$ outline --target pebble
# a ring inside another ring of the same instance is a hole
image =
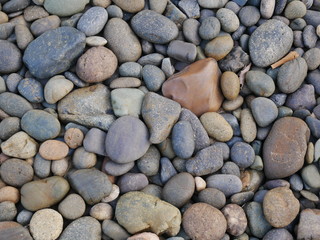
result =
[[[0,213],[1,213],[0,217],[0,221],[13,221],[15,218],[17,214],[17,209],[14,203],[9,201],[5,201],[0,203]]]
[[[145,95],[142,106],[142,115],[143,119],[148,127],[150,132],[150,136],[149,141],[154,144],[160,143],[164,141],[169,135],[172,128],[174,124],[178,119],[181,111],[181,107],[178,103],[152,92],[150,92]]]
[[[78,147],[74,152],[72,159],[73,166],[77,169],[82,169],[94,167],[97,161],[97,159],[96,154],[88,152],[83,148],[85,147]]]
[[[158,148],[162,156],[163,155],[165,157],[170,158],[168,159],[173,159],[175,156],[175,154],[172,147],[172,142],[170,138],[165,139],[164,141],[157,145]]]
[[[108,174],[114,176],[120,176],[126,173],[131,170],[134,166],[134,162],[131,162],[122,164],[116,163],[108,159],[107,160],[103,170]]]
[[[69,69],[72,63],[83,51],[85,47],[85,35],[81,32],[73,28],[69,27],[59,27],[59,28],[52,30],[46,32],[31,42],[26,49],[23,56],[23,60],[32,75],[38,78],[48,78],[65,71]],[[51,56],[55,56],[54,58]]]
[[[220,69],[223,71],[228,71],[237,72],[245,67],[249,65],[250,61],[249,59],[249,55],[245,52],[243,51],[241,47],[237,46],[238,47],[234,47],[231,51],[224,59],[220,60],[219,65]]]
[[[81,1],[73,0],[65,0],[67,1],[61,0],[47,0],[44,2],[44,6],[45,8],[49,13],[57,15],[62,17],[66,16],[70,16],[75,14],[81,12],[89,2],[89,0],[79,0]]]
[[[251,36],[249,41],[249,45],[250,57],[252,61],[256,66],[261,67],[266,67],[277,61],[288,53],[292,44],[293,40],[293,34],[291,29],[284,23],[278,20],[269,20],[257,28]]]
[[[73,193],[71,194],[70,194],[63,200],[59,203],[58,208],[59,213],[65,218],[69,220],[73,220],[82,217],[85,211],[86,207],[85,203],[81,196],[77,194]]]
[[[155,92],[159,91],[163,83],[166,79],[166,77],[164,73],[159,67],[152,65],[145,65],[142,69],[141,74],[145,84],[149,91],[151,91]]]
[[[302,84],[302,86],[296,91],[288,96],[285,105],[290,108],[294,111],[299,109],[304,108],[310,111],[314,108],[316,104],[315,97],[315,90],[312,84]]]
[[[253,26],[258,23],[258,22],[260,18],[260,14],[259,9],[253,6],[244,6],[239,12],[238,14],[240,22],[240,23],[246,27],[250,27]]]
[[[15,27],[15,32],[17,44],[18,48],[22,50],[26,49],[30,42],[31,42],[35,39],[34,38],[28,27],[25,26],[21,24],[17,24]]]
[[[167,49],[167,55],[170,57],[182,62],[189,63],[194,62],[196,58],[197,54],[197,52],[196,45],[195,45],[192,43],[190,43],[178,40],[174,40],[170,42]]]
[[[84,137],[84,135],[82,131],[80,129],[76,128],[70,128],[68,129],[67,129],[64,136],[64,140],[69,147],[70,148],[75,149],[80,146],[82,146],[83,141]]]
[[[149,183],[148,179],[147,178],[144,174],[140,173],[127,173],[123,175],[122,175],[117,184],[118,184],[121,193],[125,193],[133,191],[139,191],[146,187]]]
[[[34,159],[33,164],[34,171],[35,175],[41,178],[44,178],[49,177],[50,173],[51,165],[51,161],[43,159],[40,155],[38,152]]]
[[[306,166],[302,169],[301,174],[301,176],[305,184],[306,183],[309,187],[314,188],[320,188],[320,175],[318,170],[316,166],[312,164],[307,166]]]
[[[20,119],[16,117],[10,117],[3,119],[0,123],[0,137],[2,140],[6,140],[16,133],[19,132],[20,128]]]
[[[177,235],[180,229],[181,219],[181,214],[179,210],[172,205],[153,196],[140,192],[130,192],[121,196],[118,202],[116,207],[115,216],[119,224],[123,226],[128,232],[132,234],[146,230],[150,230],[156,234],[166,234],[170,236],[174,236]]]
[[[107,40],[105,38],[98,36],[91,36],[86,38],[86,44],[91,47],[94,47],[103,46],[107,44]]]
[[[230,125],[220,114],[213,112],[207,112],[200,117],[200,120],[204,127],[208,133],[209,136],[219,141],[224,142],[228,141],[232,138],[233,134],[233,131]]]
[[[48,12],[41,6],[37,6],[35,5],[33,6],[29,6],[25,9],[23,14],[26,21],[31,22],[35,20],[49,16]]]
[[[115,79],[111,82],[110,87],[111,89],[120,88],[131,88],[140,87],[141,85],[141,80],[137,78],[133,77],[120,77]]]
[[[286,18],[291,19],[302,18],[306,14],[307,8],[306,10],[306,5],[302,2],[298,1],[298,2],[291,1],[293,2],[288,3],[288,4],[285,9],[284,14]]]
[[[227,229],[227,222],[225,218],[221,212],[217,209],[205,203],[196,203],[187,209],[183,216],[183,220],[182,224],[185,231],[192,239],[202,239],[206,240],[213,239],[221,239],[224,235]],[[214,226],[216,227],[207,229],[208,224],[210,226]]]
[[[20,0],[18,1],[12,1],[6,2],[3,6],[3,8],[2,8],[4,12],[11,13],[19,11],[24,9],[29,5],[30,1],[26,0]]]
[[[300,216],[300,220],[298,226],[297,235],[297,239],[308,239],[317,238],[320,236],[320,232],[318,228],[316,227],[319,223],[320,219],[320,211],[317,209],[305,209],[301,211]]]
[[[6,239],[20,239],[31,240],[33,239],[30,234],[28,230],[28,229],[17,223],[12,221],[3,221],[5,222],[0,222],[0,235]]]
[[[202,39],[207,40],[211,40],[218,36],[221,29],[221,24],[218,18],[214,17],[207,17],[202,21],[200,26],[199,27],[198,33],[201,38]]]
[[[68,177],[71,185],[83,198],[86,202],[91,205],[100,202],[102,198],[106,197],[110,194],[112,189],[112,185],[109,180],[107,175],[96,169],[93,168],[89,169],[83,169],[77,170],[72,173]],[[90,188],[88,188],[87,184],[90,184]]]
[[[162,192],[162,199],[167,202],[179,208],[186,204],[191,198],[193,196],[195,189],[195,183],[194,179],[192,175],[188,173],[179,173],[172,177],[164,186]]]
[[[33,22],[30,27],[30,31],[31,31],[33,35],[37,37],[46,32],[57,28],[60,26],[61,21],[59,17],[55,15],[52,15],[47,17],[41,18]]]
[[[11,186],[5,186],[0,188],[0,203],[2,202],[9,201],[15,203],[15,204],[19,202],[20,200],[20,193],[18,189]],[[0,171],[1,173],[1,168]]]
[[[223,159],[222,150],[219,146],[215,145],[214,145],[203,149],[197,152],[194,157],[186,161],[186,170],[193,175],[197,176],[201,176],[213,173],[218,171],[223,165]]]
[[[105,156],[106,154],[105,149],[105,145],[106,133],[103,131],[97,128],[91,128],[86,134],[84,139],[83,141],[83,145],[86,151],[94,153]]]
[[[48,239],[57,239],[61,233],[63,229],[63,219],[61,215],[56,211],[52,209],[43,209],[34,213],[31,219],[30,224],[30,231],[32,235],[35,240]]]
[[[69,151],[69,149],[68,145],[63,142],[56,140],[47,140],[41,144],[39,150],[40,156],[47,160],[59,160],[67,156]]]
[[[102,230],[104,234],[112,239],[117,239],[121,240],[122,239],[126,239],[130,236],[125,229],[124,229],[118,224],[115,221],[111,220],[104,220],[102,224]]]
[[[2,54],[0,58],[0,72],[1,74],[5,74],[12,73],[17,71],[21,68],[22,64],[21,57],[21,53],[19,49],[12,43],[8,41],[4,40],[0,40],[0,50]],[[6,56],[8,57],[3,57]]]
[[[195,185],[196,191],[200,192],[201,191],[205,189],[206,187],[206,183],[204,179],[198,176],[194,178],[195,182]]]
[[[217,11],[216,16],[221,24],[221,28],[226,32],[230,33],[234,32],[239,28],[240,24],[240,22],[237,16],[234,12],[229,9],[225,8],[221,8]]]
[[[272,100],[269,99],[264,97],[259,97],[255,99],[251,102],[251,106],[252,114],[258,126],[263,127],[265,127],[272,123],[277,117],[278,115],[278,111],[277,107]],[[267,111],[265,110],[268,109]]]
[[[98,220],[101,221],[108,219],[112,219],[113,214],[113,210],[111,206],[109,204],[105,203],[99,203],[95,205],[90,209],[90,216],[93,217]]]
[[[221,173],[225,174],[229,174],[234,175],[240,178],[240,170],[239,166],[235,163],[230,161],[226,161],[221,169]],[[242,142],[238,142],[236,143],[240,143]]]
[[[308,200],[312,201],[313,202],[317,202],[319,201],[319,197],[315,194],[309,191],[303,190],[299,192],[301,193],[300,194],[305,198]]]
[[[108,45],[117,57],[120,63],[127,62],[135,62],[141,57],[142,51],[141,45],[137,37],[128,24],[123,20],[119,18],[113,18],[108,21],[104,30],[104,36],[108,42]],[[128,48],[130,51],[125,50]]]
[[[62,233],[59,238],[61,240],[70,240],[74,239],[91,240],[100,240],[101,238],[102,233],[101,229],[101,225],[97,219],[87,216],[76,219],[72,222],[66,227]]]
[[[228,72],[224,72],[221,76],[220,83],[222,92],[225,98],[231,101],[236,99],[238,97],[240,90],[240,81],[237,75],[234,73],[230,71],[226,71]]]
[[[264,198],[263,203],[263,209],[264,215],[267,221],[274,227],[279,228],[284,227],[288,225],[295,219],[299,212],[300,206],[299,201],[295,197],[290,189],[286,187],[278,187],[268,191]]]
[[[240,168],[246,168],[250,167],[253,163],[255,158],[254,150],[253,149],[249,144],[241,142],[237,142],[239,143],[236,143],[232,146],[230,154],[232,161],[236,163]]]
[[[247,227],[247,218],[243,208],[235,204],[227,204],[221,211],[225,217],[227,221],[227,232],[233,236],[238,236],[242,235],[245,231]]]
[[[11,136],[9,139],[4,142],[1,143],[1,147],[2,153],[6,154],[8,156],[12,157],[25,159],[30,158],[36,155],[38,148],[38,143],[32,138],[29,135],[22,131],[20,131]]]
[[[60,176],[64,176],[66,175],[68,170],[69,170],[71,166],[70,161],[70,157],[67,157],[60,160],[53,161],[51,165],[51,173],[52,171],[53,175]]]
[[[230,199],[232,204],[233,203],[241,206],[244,204],[248,202],[252,199],[253,199],[254,195],[254,192],[248,191],[250,192],[243,192],[237,193],[233,195],[232,196]]]
[[[199,0],[198,2],[201,7],[203,8],[207,8],[211,9],[216,8],[221,8],[225,6],[228,1],[229,0],[220,0],[216,1],[208,0]]]
[[[140,78],[141,76],[142,66],[139,64],[135,62],[126,62],[122,64],[121,65],[119,68],[119,72],[120,76],[125,77],[133,77]]]
[[[223,192],[226,196],[226,197],[230,197],[232,195],[241,191],[242,189],[242,183],[239,177],[235,176],[236,175],[224,174],[217,174],[209,176],[206,180],[207,184],[207,187],[211,188],[215,188]]]
[[[65,197],[68,192],[70,188],[69,184],[64,178],[57,176],[52,176],[54,177],[45,178],[41,180],[32,181],[27,183],[23,185],[20,191],[21,195],[21,202],[24,208],[31,211],[37,211],[37,210],[50,207],[61,201]]]
[[[275,91],[275,84],[272,78],[268,75],[267,74],[260,71],[249,71],[246,75],[246,83],[248,87],[252,92],[258,96],[263,97],[270,97]],[[279,87],[279,80],[277,83]]]
[[[164,184],[171,178],[177,174],[177,172],[170,160],[166,157],[162,157],[160,160],[160,167],[161,165],[160,172],[160,179],[163,184]]]
[[[273,13],[275,8],[276,2],[275,0],[261,0],[260,7],[260,12],[262,17],[266,19],[268,19],[272,17]]]
[[[44,98],[43,88],[40,82],[34,79],[30,78],[25,78],[20,81],[17,87],[19,93],[30,102],[33,103],[39,103],[43,102]]]
[[[218,209],[219,209],[223,208],[226,204],[226,197],[224,194],[224,193],[217,189],[213,188],[206,188],[199,192],[198,196],[199,202],[203,202],[208,204]]]
[[[33,213],[27,210],[22,210],[22,212],[21,210],[17,216],[17,222],[21,224],[21,225],[25,225],[29,224],[30,221],[32,217]]]
[[[51,78],[46,84],[44,88],[44,97],[47,103],[51,104],[55,104],[69,93],[70,93],[74,86],[74,84],[73,83],[62,76],[61,75],[57,75],[57,76]]]
[[[253,141],[256,138],[257,134],[257,128],[254,118],[250,109],[246,108],[241,111],[240,126],[242,136],[244,141],[248,142],[249,143]]]
[[[316,44],[318,38],[316,32],[315,27],[311,25],[307,25],[303,30],[302,36],[303,40],[303,43],[305,47],[309,48],[313,48],[317,45]]]
[[[307,64],[308,68],[308,70],[313,70],[317,69],[320,65],[320,59],[319,55],[320,53],[320,49],[316,48],[312,48],[310,49],[304,53],[303,57],[305,60]]]
[[[193,137],[194,133],[191,124],[187,121],[178,121],[174,126],[172,130],[172,137],[171,135],[172,141],[172,146],[175,153],[178,157],[186,159],[191,157],[193,154],[195,147],[195,143]]]
[[[147,151],[137,162],[137,166],[141,172],[147,176],[151,176],[156,175],[159,169],[160,163],[160,158],[161,156],[158,150],[155,146],[151,145]]]
[[[229,53],[232,49],[234,45],[234,43],[230,35],[228,33],[227,35],[219,36],[215,38],[206,44],[205,48],[205,52],[206,56],[211,57],[217,60],[218,61],[222,59],[229,54]]]
[[[282,229],[273,229],[267,232],[266,234],[263,238],[263,240],[269,240],[276,239],[283,240],[293,240],[293,237],[289,231],[284,228],[280,228]]]
[[[190,18],[188,19],[186,19],[183,23],[183,32],[184,36],[188,42],[190,42],[196,45],[199,45],[201,41],[199,34],[198,30],[199,32],[200,23],[196,19]]]

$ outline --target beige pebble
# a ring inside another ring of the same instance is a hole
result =
[[[84,140],[84,135],[82,131],[80,129],[76,128],[70,128],[65,132],[64,139],[66,143],[70,148],[74,149],[80,146],[82,146],[83,138]]]
[[[144,233],[140,233],[132,236],[126,239],[129,240],[160,240],[160,239],[156,234],[149,232],[142,232]]]
[[[100,221],[107,220],[109,220],[113,218],[113,210],[111,206],[107,203],[97,203],[99,204],[95,204],[90,210],[90,217],[91,215],[94,219],[95,218]]]
[[[217,37],[212,40],[206,44],[205,48],[205,52],[206,56],[211,57],[217,60],[218,61],[222,59],[226,56],[228,55],[228,54],[232,49],[234,45],[234,42],[232,38],[229,34],[225,34],[227,35],[219,36]]]
[[[9,20],[8,15],[5,13],[1,11],[0,12],[0,24],[7,23]]]
[[[34,158],[29,158],[25,160],[29,165],[33,166],[34,160]]]
[[[65,78],[61,75],[57,75],[49,79],[44,88],[44,97],[46,101],[50,104],[54,104],[56,103],[63,98],[69,93],[71,92],[74,86],[74,84],[69,80]]]
[[[196,190],[199,192],[205,189],[206,187],[206,183],[204,179],[198,176],[194,178],[196,179],[195,180]]]
[[[230,101],[231,100],[225,100],[222,105],[222,108],[226,111],[233,111],[239,108],[243,104],[244,100],[242,96],[241,95],[237,95],[239,96],[235,99]]]
[[[200,120],[202,124],[207,132],[209,136],[217,140],[218,141],[224,142],[228,141],[232,138],[233,134],[233,132],[232,128],[228,122],[218,113],[214,112],[208,112],[203,114],[200,118]]]
[[[42,157],[47,160],[59,160],[64,158],[67,156],[69,149],[68,145],[66,143],[56,140],[47,140],[40,145],[39,152],[41,156]]]
[[[120,88],[130,88],[137,87],[141,86],[141,80],[137,78],[131,77],[120,77],[115,79],[111,82],[110,87],[111,89]]]
[[[305,160],[307,164],[310,164],[314,161],[315,157],[315,147],[312,142],[309,142],[307,148],[307,152],[305,156]],[[317,161],[319,157],[317,154],[317,156]],[[317,153],[318,153],[319,150],[317,150]],[[315,146],[319,147],[318,145]]]
[[[255,140],[257,133],[257,127],[250,109],[246,108],[241,111],[240,124],[240,128],[242,136],[244,140],[245,141],[249,143]]]
[[[239,78],[235,73],[230,71],[227,71],[223,73],[220,80],[220,84],[222,92],[225,98],[229,100],[234,100],[238,97],[240,90],[240,83]]]
[[[53,161],[51,165],[51,170],[53,174],[53,175],[58,176],[62,176],[66,175],[66,174],[70,167],[70,157],[67,157],[60,160]]]
[[[0,177],[0,189],[6,186],[6,184]]]
[[[0,189],[0,203],[6,201],[14,202],[15,204],[19,202],[20,198],[20,194],[18,189],[14,187],[10,186],[5,186],[1,188]]]
[[[111,0],[93,0],[93,5],[95,6],[99,6],[105,8],[106,8],[111,4]]]
[[[86,38],[86,44],[91,47],[94,47],[103,46],[107,44],[107,40],[105,38],[98,36],[91,36]]]
[[[316,33],[320,39],[320,25],[318,25],[316,29]]]
[[[233,111],[232,112],[233,115],[239,120],[240,120],[241,116],[242,109],[240,108],[237,109]]]
[[[3,153],[1,153],[0,156],[0,165],[5,161],[10,158],[10,157],[6,155]]]
[[[105,197],[100,201],[106,203],[110,202],[114,200],[119,196],[120,192],[120,190],[118,186],[114,184],[112,186],[112,190],[110,194],[106,197]]]

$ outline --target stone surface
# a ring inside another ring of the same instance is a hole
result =
[[[206,188],[198,193],[199,202],[203,202],[208,204],[218,209],[220,209],[224,207],[226,203],[226,198],[224,194],[224,193],[217,189],[213,188]]]
[[[28,229],[17,223],[12,221],[2,221],[4,222],[0,222],[0,231],[1,237],[3,237],[5,239],[14,239],[31,240],[33,239],[30,234],[28,230]]]
[[[159,67],[152,65],[145,65],[142,70],[141,73],[143,79],[145,84],[149,91],[151,91],[155,92],[159,91],[163,83],[166,79],[166,77],[164,73]],[[169,47],[168,50],[169,52]]]
[[[65,16],[70,16],[77,13],[81,12],[89,2],[89,0],[79,0],[81,1],[75,0],[47,0],[44,2],[44,6],[45,8],[49,13],[57,15],[62,17]]]
[[[223,192],[226,196],[226,197],[230,197],[232,195],[241,191],[242,189],[242,183],[239,177],[229,174],[215,174],[210,176],[206,179],[207,185],[207,187],[211,188],[215,188]]]
[[[307,144],[310,135],[310,131],[306,124],[300,119],[293,117],[287,117],[279,119],[275,122],[267,138],[264,143],[263,151],[264,169],[265,174],[267,178],[271,179],[282,178],[289,176],[300,170],[304,163],[304,159],[306,152],[307,148]]]
[[[125,193],[135,191],[139,191],[146,187],[147,186],[149,182],[147,178],[144,174],[140,173],[127,173],[123,175],[120,178],[117,183],[120,189],[121,194],[122,193]]]
[[[310,111],[314,108],[316,104],[315,97],[315,89],[313,85],[309,84],[302,84],[302,85],[298,90],[291,94],[287,97],[285,105],[293,110],[306,109]]]
[[[287,230],[283,228],[281,229],[273,229],[268,232],[267,233],[263,238],[263,240],[282,239],[285,240],[293,240],[293,238],[290,232]]]
[[[123,10],[131,13],[135,13],[143,9],[145,4],[145,1],[143,0],[113,0],[113,2]]]
[[[221,25],[219,20],[215,17],[211,16],[209,16],[202,21],[200,26],[199,27],[198,33],[201,38],[202,39],[207,40],[211,40],[217,37],[221,29]]]
[[[44,33],[44,32],[55,29],[59,27],[61,21],[59,17],[55,15],[52,15],[47,17],[41,18],[35,21],[31,24],[30,29],[33,35],[37,37]]]
[[[113,239],[126,239],[130,236],[125,229],[122,228],[119,224],[112,220],[104,220],[102,224],[102,230],[105,235]]]
[[[117,220],[129,233],[133,234],[147,229],[159,235],[166,233],[170,236],[174,236],[178,233],[180,229],[181,219],[181,213],[177,208],[166,202],[162,201],[158,198],[141,192],[129,192],[120,197],[117,204],[116,209],[115,215]]]
[[[228,204],[221,210],[227,221],[227,232],[233,236],[239,236],[245,232],[247,225],[247,218],[243,209],[239,206],[235,204]]]
[[[83,145],[86,151],[98,154],[104,156],[106,155],[105,146],[106,133],[103,131],[97,128],[91,128],[86,134],[83,143]]]
[[[225,71],[221,76],[220,83],[222,92],[225,98],[229,100],[235,100],[239,94],[240,90],[240,81],[238,76],[234,73],[230,71]]]
[[[69,183],[63,178],[58,176],[55,176],[47,178],[30,182],[23,185],[20,191],[21,193],[21,202],[24,208],[31,211],[37,211],[37,210],[50,207],[57,203],[61,201],[70,189]]]
[[[307,166],[302,169],[301,176],[303,180],[309,187],[317,189],[320,188],[320,176],[319,171],[316,166],[312,164]]]
[[[46,84],[44,88],[44,97],[47,103],[51,104],[55,104],[56,103],[68,94],[73,89],[74,85],[73,83],[60,75],[59,75],[50,79]]]
[[[275,84],[272,78],[268,75],[267,74],[260,71],[249,71],[246,75],[246,83],[249,89],[258,96],[265,97],[269,97],[274,93],[275,89]]]
[[[17,209],[14,203],[10,201],[5,201],[0,203],[0,213],[1,213],[0,217],[0,221],[10,221],[14,220],[17,214]]]
[[[4,92],[0,94],[0,108],[5,112],[11,116],[20,118],[28,111],[34,108],[32,106],[26,99],[16,94],[8,92]]]
[[[39,150],[40,156],[47,160],[59,160],[64,158],[68,155],[69,149],[68,145],[65,143],[61,141],[55,140],[47,140],[41,144]]]
[[[226,231],[227,227],[227,222],[225,218],[221,212],[217,209],[205,203],[196,203],[187,209],[183,216],[183,227],[187,234],[193,239],[201,239],[205,240],[214,239],[221,239],[224,235]]]
[[[190,65],[182,71],[174,75],[167,80],[165,82],[162,87],[162,91],[165,96],[170,98],[180,103],[184,107],[192,111],[198,116],[206,112],[210,111],[214,111],[218,110],[222,103],[223,97],[219,85],[220,71],[216,61],[210,57],[206,59],[200,60]],[[205,102],[208,104],[203,104]]]
[[[22,56],[20,50],[12,43],[8,41],[4,40],[0,40],[0,50],[1,54],[0,61],[0,72],[1,74],[5,74],[12,73],[17,71],[21,68],[22,64],[21,58]]]
[[[235,46],[227,56],[219,61],[219,66],[222,71],[228,71],[237,72],[245,67],[250,63],[250,59],[248,54],[244,51],[242,49],[240,46]]]
[[[269,125],[277,118],[278,114],[278,109],[274,102],[271,100],[267,98],[263,97],[259,97],[252,100],[251,105],[252,114],[258,126],[263,127],[265,127]]]
[[[297,238],[297,239],[301,240],[306,239],[320,238],[320,232],[318,228],[316,226],[319,224],[320,220],[320,210],[316,209],[304,209],[300,214],[300,220],[298,225]]]
[[[234,12],[229,9],[225,8],[221,8],[217,11],[216,16],[219,20],[221,24],[221,28],[226,32],[230,33],[234,32],[239,28],[240,24],[239,20],[237,16]]]
[[[290,189],[286,187],[278,187],[268,191],[264,198],[263,203],[263,209],[264,215],[267,221],[274,227],[279,228],[284,227],[288,225],[295,219],[299,212],[300,206],[299,201],[295,197]]]
[[[44,101],[44,97],[43,88],[40,82],[32,78],[23,78],[19,83],[17,87],[19,93],[30,102],[33,103],[40,103]]]
[[[6,140],[12,136],[13,134],[17,133],[20,129],[20,119],[16,117],[10,117],[3,119],[0,123],[0,137],[2,140]]]
[[[108,19],[108,14],[105,8],[97,6],[91,8],[84,13],[80,18],[77,24],[77,29],[83,32],[87,36],[91,36],[96,35],[102,30],[106,23]]]
[[[249,43],[250,57],[253,62],[256,66],[263,67],[267,67],[281,58],[289,51],[293,41],[293,34],[291,29],[282,22],[278,20],[269,20],[263,24],[256,29],[249,39]]]
[[[95,205],[90,209],[90,216],[91,216],[100,221],[102,221],[106,219],[112,219],[113,215],[113,210],[111,206],[109,204],[105,203],[99,203]]]
[[[59,28],[52,30],[46,32],[37,38],[29,44],[24,53],[23,60],[25,64],[28,68],[32,75],[39,78],[46,78],[51,77],[57,74],[65,71],[70,68],[71,64],[76,58],[80,56],[85,47],[85,35],[81,32],[73,28],[69,27],[59,27]]]
[[[250,167],[253,163],[255,158],[255,155],[254,150],[249,144],[241,142],[236,142],[232,147],[230,153],[231,160],[237,164],[240,168],[246,168]]]
[[[172,146],[175,153],[178,157],[186,159],[186,158],[190,158],[193,154],[195,147],[194,135],[193,130],[190,123],[186,121],[178,121],[174,126],[172,130],[172,138],[171,136],[172,142]]]
[[[58,206],[58,210],[64,218],[71,220],[73,220],[79,218],[84,214],[86,207],[85,202],[80,195],[76,194],[72,193],[74,194],[69,194],[64,200],[60,202]]]
[[[64,136],[64,140],[69,147],[70,148],[75,149],[80,146],[82,146],[83,141],[84,137],[84,135],[82,131],[80,129],[76,128],[70,128],[68,129],[67,129]]]

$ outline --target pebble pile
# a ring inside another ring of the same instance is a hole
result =
[[[46,0],[0,0],[0,240],[165,240],[293,240],[320,239],[320,37],[320,0]]]

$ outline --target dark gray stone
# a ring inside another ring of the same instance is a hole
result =
[[[152,176],[157,174],[159,170],[160,162],[160,158],[161,156],[158,150],[155,146],[151,145],[146,153],[138,160],[137,161],[137,166],[141,172],[147,176]]]
[[[223,116],[225,120],[229,123],[233,130],[233,135],[236,136],[240,136],[241,134],[239,123],[236,117],[233,115],[229,113],[222,113],[221,115]]]
[[[317,138],[320,138],[320,120],[317,119],[311,116],[307,116],[309,117],[306,117],[306,122],[308,125],[313,136]]]
[[[211,188],[215,188],[221,191],[225,194],[226,197],[230,197],[232,195],[236,193],[239,193],[242,189],[242,183],[239,177],[235,176],[236,175],[224,174],[215,174],[210,176],[206,179],[207,185],[207,187]]]
[[[16,133],[19,132],[20,128],[20,119],[16,117],[10,117],[3,119],[0,123],[0,139],[5,140],[6,140]]]
[[[309,72],[306,78],[306,82],[313,85],[315,90],[316,94],[320,94],[320,70],[316,69],[317,70],[311,71]]]
[[[311,25],[316,28],[319,24],[320,26],[320,16],[318,11],[314,10],[307,10],[307,12],[305,16],[303,17],[307,23],[307,24]]]
[[[187,160],[183,159],[177,157],[175,158],[174,158],[172,162],[173,164],[173,165],[177,171],[181,173],[182,172],[187,172],[186,165],[186,161]]]
[[[293,20],[292,20],[290,24],[290,28],[293,30],[297,30],[302,31],[306,25],[307,25],[305,20],[301,18],[297,18]]]
[[[274,9],[274,14],[280,15],[283,11],[285,8],[287,4],[287,0],[276,0],[275,11]]]
[[[124,62],[119,68],[119,72],[120,76],[125,77],[133,77],[140,78],[141,76],[142,67],[139,63],[133,62]]]
[[[253,163],[255,158],[255,154],[253,148],[248,144],[243,142],[240,142],[236,143],[232,146],[230,156],[231,156],[231,160],[237,164],[240,168],[246,168],[250,167]]]
[[[304,109],[312,110],[316,104],[315,93],[313,85],[309,84],[303,84],[297,91],[293,93],[288,96],[286,102],[286,106],[290,108],[294,111],[296,110],[306,108]]]
[[[286,98],[287,98],[287,94],[281,93],[278,93],[271,95],[269,99],[273,101],[276,105],[278,107],[279,107],[285,104]]]
[[[33,109],[32,105],[25,99],[17,94],[6,92],[0,94],[0,109],[1,109],[11,116],[20,118],[28,111]]]
[[[198,18],[200,15],[200,7],[197,0],[183,0],[179,1],[178,5],[183,12],[189,17],[187,18]]]
[[[64,73],[65,78],[71,81],[76,86],[81,88],[84,87],[88,86],[89,84],[83,81],[74,73],[68,71]]]
[[[177,174],[177,172],[173,165],[169,159],[165,157],[162,157],[160,160],[160,166],[161,164],[160,173],[161,182],[164,184],[171,178]]]
[[[250,192],[243,192],[237,193],[233,195],[232,196],[230,199],[232,201],[230,202],[238,205],[241,206],[250,201],[254,196],[254,192],[248,191]]]
[[[124,240],[130,237],[130,236],[124,228],[114,221],[112,220],[104,220],[102,224],[102,230],[105,235],[111,239]]]
[[[143,66],[150,64],[151,65],[160,66],[162,61],[164,58],[164,56],[162,54],[158,53],[152,53],[141,57],[138,61],[138,63],[142,65]]]
[[[17,87],[19,83],[19,82],[24,78],[19,75],[20,74],[15,73],[11,73],[5,80],[7,89],[8,90],[11,92],[16,93],[17,91]]]
[[[18,85],[18,90],[21,95],[26,98],[29,102],[36,103],[40,103],[44,101],[44,90],[42,84],[38,81],[32,78],[25,78],[20,81]]]
[[[189,43],[182,41],[178,40],[174,40],[172,41],[171,41],[168,47],[167,52],[168,56],[182,62],[190,63],[195,61],[197,55],[197,51],[196,47],[193,43]]]
[[[308,48],[314,48],[318,39],[318,37],[316,33],[315,27],[311,25],[307,25],[303,30],[303,32],[302,34],[304,46]]]
[[[184,159],[192,157],[195,147],[194,135],[193,130],[191,124],[187,121],[178,121],[174,126],[172,132],[171,141],[172,139],[172,146],[174,151],[177,156]]]
[[[122,193],[126,193],[132,191],[139,191],[146,187],[149,183],[148,179],[147,178],[144,174],[140,173],[126,173],[118,180],[117,185],[119,186],[121,194]]]
[[[39,177],[40,178],[45,178],[49,177],[51,169],[51,165],[52,161],[51,160],[47,160],[41,157],[42,156],[38,153],[35,157],[34,159],[33,166],[34,171],[35,175]]]
[[[187,41],[192,43],[196,45],[199,45],[201,41],[198,31],[200,26],[200,22],[195,19],[190,18],[190,19],[185,20],[183,24],[183,34]]]
[[[272,78],[267,74],[263,72],[259,71],[249,71],[246,75],[246,83],[248,87],[255,95],[263,97],[268,97],[272,95],[274,93],[275,89],[275,84]]]
[[[255,99],[251,102],[251,106],[252,114],[257,124],[261,127],[265,127],[272,123],[277,117],[278,115],[278,109],[277,107],[272,100],[269,99],[264,97],[259,97]]]
[[[243,51],[241,47],[237,46],[238,47],[234,47],[228,55],[223,59],[219,61],[219,66],[222,71],[230,71],[237,72],[242,69],[250,63],[250,59],[248,54],[247,53]]]
[[[30,0],[10,0],[12,1],[8,1],[3,5],[2,10],[7,13],[11,13],[20,11],[24,9],[30,4]]]
[[[234,175],[240,178],[240,171],[239,167],[236,163],[229,161],[227,161],[227,163],[226,161],[221,169],[221,173],[225,174],[229,174]]]
[[[21,61],[22,56],[20,51],[17,47],[17,46],[10,42],[6,40],[0,40],[0,73],[3,74],[12,73],[18,71],[22,66],[22,59]]]
[[[219,32],[220,32],[221,26],[220,22],[217,18],[212,16],[213,17],[208,17],[203,20],[199,28],[199,33],[200,37],[204,40],[210,40],[218,36]]]
[[[199,201],[202,202],[209,204],[214,207],[220,209],[224,207],[226,203],[226,197],[224,194],[224,193],[217,189],[213,188],[207,188],[199,192],[198,197]]]
[[[48,31],[43,34],[30,43],[26,49],[24,53],[23,60],[32,75],[41,78],[48,78],[65,71],[70,68],[75,59],[80,56],[83,51],[85,47],[85,34],[73,28],[69,27],[61,27],[56,29]]]
[[[105,8],[97,6],[89,8],[89,9],[82,15],[77,24],[77,29],[83,32],[86,36],[90,36],[97,35],[103,28],[107,22],[108,18],[108,13]]]

